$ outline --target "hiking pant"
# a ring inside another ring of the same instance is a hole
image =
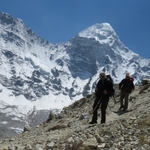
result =
[[[108,104],[109,98],[110,97],[103,98],[101,99],[101,97],[97,97],[94,102],[93,109],[94,113],[93,111],[93,115],[92,122],[97,122],[97,111],[101,103],[101,123],[105,123],[106,121],[106,109]],[[97,106],[96,106],[98,102],[100,99],[102,100],[101,101],[99,105]],[[94,110],[95,108],[95,112]]]
[[[125,91],[121,91],[120,100],[120,107],[126,109],[128,109],[128,101],[129,95],[130,93]]]

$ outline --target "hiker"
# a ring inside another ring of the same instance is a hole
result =
[[[113,87],[113,85],[111,81],[107,80],[106,76],[104,72],[101,72],[99,76],[100,78],[100,79],[97,84],[95,91],[95,94],[96,98],[93,105],[93,113],[92,111],[93,115],[92,120],[89,124],[92,124],[97,123],[97,110],[101,104],[101,124],[104,123],[105,123],[106,119],[106,109],[108,104],[109,98],[109,94],[110,94]]]
[[[124,79],[119,83],[119,89],[121,90],[120,99],[120,106],[119,110],[122,110],[122,108],[125,112],[128,108],[128,103],[129,95],[132,91],[133,89],[134,91],[135,87],[133,81],[133,79],[132,81],[129,73],[126,73],[126,75]]]

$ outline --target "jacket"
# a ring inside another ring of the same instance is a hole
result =
[[[131,91],[135,89],[135,87],[132,80],[126,78],[122,80],[119,84],[119,89],[121,89],[121,91],[125,91],[131,93]]]
[[[99,80],[96,87],[96,97],[101,97],[103,95],[103,97],[107,97],[108,98],[113,88],[113,86],[112,82],[106,79],[104,80]],[[104,94],[103,93],[106,89],[107,93],[108,94]]]

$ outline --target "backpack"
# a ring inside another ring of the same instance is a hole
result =
[[[111,76],[110,75],[106,75],[107,81],[110,81],[112,84],[112,88],[110,94],[109,92],[109,97],[111,97],[115,95],[115,92],[113,80]]]
[[[131,79],[129,80],[134,81],[134,78],[132,77],[129,78]]]

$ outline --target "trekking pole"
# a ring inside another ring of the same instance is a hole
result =
[[[89,111],[89,114],[93,114],[93,113],[96,109],[97,107],[100,103],[103,97],[103,94],[97,103],[95,107],[92,111]]]

